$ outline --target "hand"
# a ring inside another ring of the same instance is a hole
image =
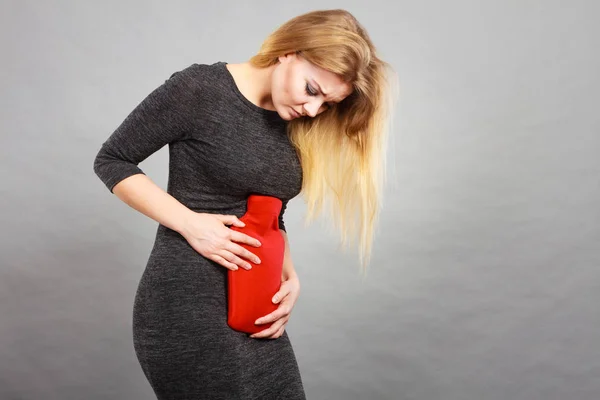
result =
[[[231,270],[237,270],[239,265],[248,270],[252,268],[251,264],[240,257],[243,257],[257,264],[260,264],[260,259],[254,254],[238,244],[233,242],[244,243],[256,247],[262,246],[260,241],[241,232],[227,228],[226,224],[241,227],[245,226],[244,222],[239,219],[234,215],[229,215],[202,213],[193,213],[185,225],[179,232],[197,252],[209,259]]]
[[[272,300],[275,304],[279,303],[278,309],[269,314],[258,319],[255,324],[259,325],[275,321],[269,328],[254,334],[249,337],[254,338],[262,338],[275,339],[279,337],[284,333],[285,327],[290,317],[291,312],[300,294],[300,283],[297,275],[295,275],[286,280],[282,281],[280,289],[274,296]]]

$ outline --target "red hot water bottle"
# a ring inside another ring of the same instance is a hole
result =
[[[237,271],[228,270],[228,325],[235,330],[250,333],[256,333],[269,328],[273,323],[254,325],[256,320],[276,310],[280,305],[272,303],[272,298],[280,289],[285,246],[285,241],[279,229],[278,218],[282,205],[282,201],[276,197],[253,194],[247,198],[247,212],[239,219],[245,223],[244,227],[229,226],[229,228],[246,234],[261,241],[261,247],[255,247],[241,243],[237,243],[258,256],[262,262],[258,264],[246,259],[253,267],[249,270],[240,267]]]

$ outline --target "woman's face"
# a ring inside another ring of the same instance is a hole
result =
[[[273,71],[271,85],[271,96],[274,107],[282,118],[288,121],[303,115],[314,117],[327,109],[329,104],[340,102],[352,92],[352,86],[345,82],[337,75],[315,65],[296,53],[292,53],[279,57],[279,63]]]

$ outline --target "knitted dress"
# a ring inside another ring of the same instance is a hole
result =
[[[194,64],[177,72],[142,100],[102,145],[94,161],[94,171],[111,192],[116,184],[131,175],[144,173],[137,164],[167,144],[169,149],[169,171],[167,192],[192,211],[204,213],[231,214],[241,217],[246,211],[247,199],[250,194],[270,195],[281,199],[282,205],[278,220],[280,229],[285,230],[283,216],[287,202],[301,192],[302,172],[297,154],[286,133],[286,123],[276,111],[266,110],[250,102],[239,90],[224,61],[211,64]],[[158,399],[305,399],[304,390],[295,355],[287,332],[277,339],[254,339],[227,326],[227,269],[195,251],[179,233],[159,224],[153,247],[138,286],[133,307],[133,345],[142,369]]]

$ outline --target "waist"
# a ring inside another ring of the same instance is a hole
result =
[[[239,218],[245,214],[259,215],[263,216],[272,215],[278,216],[281,211],[283,203],[281,199],[271,196],[255,194],[251,194],[245,199],[236,201],[232,203],[226,204],[226,202],[211,202],[211,206],[207,206],[200,203],[179,200],[191,210],[197,213],[219,214],[226,215],[234,215]]]

